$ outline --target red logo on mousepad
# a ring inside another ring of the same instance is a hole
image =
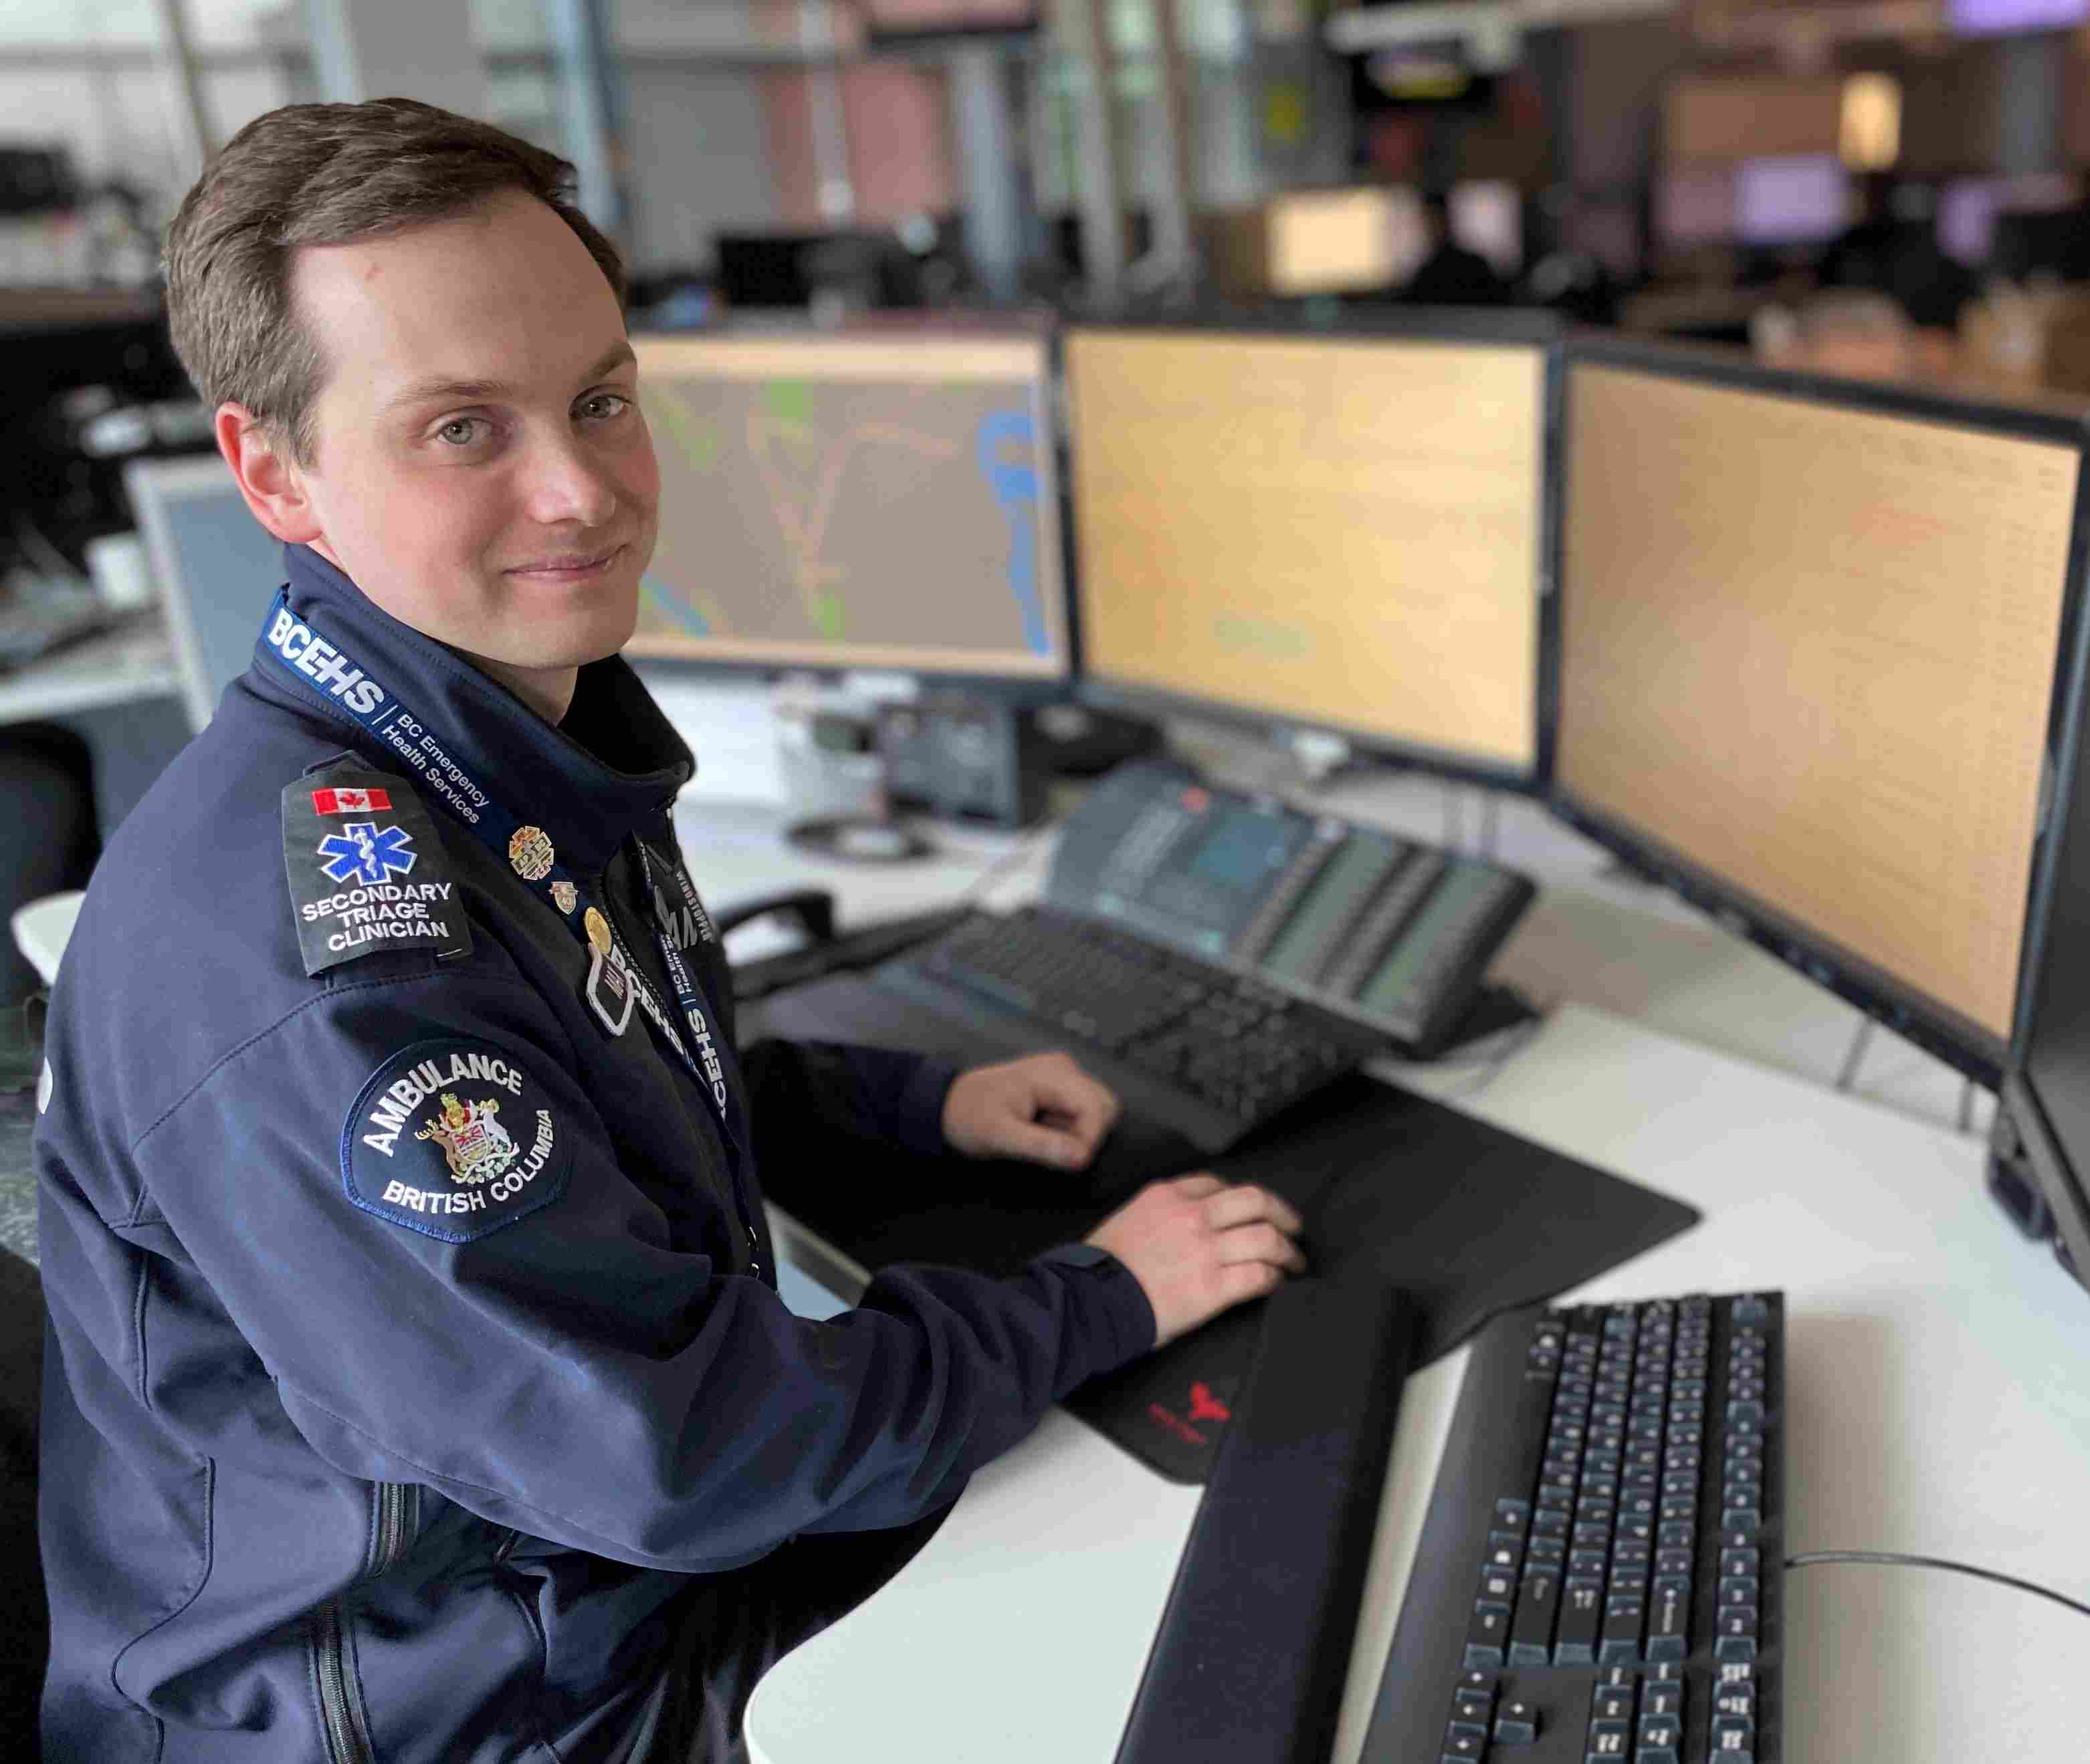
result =
[[[1228,1402],[1217,1396],[1209,1384],[1201,1380],[1190,1386],[1187,1415],[1158,1401],[1149,1405],[1147,1413],[1152,1421],[1187,1444],[1202,1448],[1211,1444],[1209,1434],[1201,1430],[1201,1424],[1223,1423],[1232,1418]]]

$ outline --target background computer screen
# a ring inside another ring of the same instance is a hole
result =
[[[1564,801],[1636,836],[1662,860],[1680,858],[1744,912],[1766,908],[1813,958],[1912,1005],[1950,1042],[1991,1062],[2010,1039],[2075,515],[2079,456],[2075,445],[1956,423],[1578,359],[1569,368],[1557,784]]]
[[[1849,175],[1835,154],[1755,157],[1741,161],[1736,170],[1736,232],[1744,244],[1767,246],[1828,242],[1846,231],[1852,219]]]
[[[1051,452],[1043,404],[1047,346],[1039,337],[879,332],[637,338],[640,397],[661,467],[659,544],[642,585],[639,625],[629,653],[781,667],[888,668],[974,676],[1054,678],[1068,672],[1069,648]]]
[[[1546,363],[1538,346],[1400,338],[1094,329],[1075,332],[1066,347],[1084,673],[1105,692],[1154,693],[1504,773],[1529,775],[1536,766]]]
[[[1266,274],[1271,293],[1288,297],[1392,287],[1407,280],[1430,253],[1430,243],[1419,194],[1411,189],[1390,186],[1280,192],[1266,204]]]
[[[200,730],[208,723],[223,691],[252,661],[255,641],[285,574],[284,545],[260,526],[249,509],[229,466],[214,455],[135,460],[124,470],[127,497],[146,546],[177,658],[183,696],[191,727]]]

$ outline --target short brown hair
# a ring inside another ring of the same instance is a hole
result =
[[[301,464],[312,458],[312,408],[325,384],[325,360],[293,307],[290,278],[294,253],[299,247],[345,244],[454,217],[507,190],[520,191],[545,202],[579,236],[623,303],[628,290],[619,251],[572,203],[576,174],[570,163],[492,126],[407,98],[385,98],[356,104],[295,104],[264,114],[239,131],[213,158],[181,204],[166,237],[164,262],[171,340],[200,397],[212,408],[230,399],[246,406]]]

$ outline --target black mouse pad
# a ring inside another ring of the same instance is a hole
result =
[[[788,1127],[760,1127],[763,1183],[772,1200],[867,1268],[901,1261],[940,1262],[1006,1274],[1054,1244],[1077,1241],[1146,1182],[1201,1168],[1283,1195],[1307,1221],[1304,1243],[1315,1272],[1344,1277],[1364,1273],[1405,1290],[1420,1317],[1417,1366],[1450,1350],[1496,1312],[1559,1294],[1676,1235],[1700,1219],[1695,1209],[1464,1114],[1358,1075],[1308,1099],[1217,1160],[1202,1160],[1175,1135],[1135,1119],[1121,1122],[1090,1170],[1074,1174],[1011,1161],[903,1158],[841,1174],[809,1146],[795,1156]],[[1074,1393],[1067,1406],[1161,1474],[1189,1483],[1204,1480],[1256,1340],[1260,1307],[1248,1306]],[[758,1032],[922,1049],[975,1061],[1005,1056],[979,1034],[845,976],[768,1001]]]

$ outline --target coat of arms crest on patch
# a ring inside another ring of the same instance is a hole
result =
[[[442,1148],[452,1178],[460,1184],[477,1185],[503,1172],[518,1154],[512,1136],[494,1118],[499,1109],[499,1101],[490,1099],[464,1103],[455,1094],[445,1092],[441,1098],[441,1113],[415,1133],[416,1140],[432,1140]]]

